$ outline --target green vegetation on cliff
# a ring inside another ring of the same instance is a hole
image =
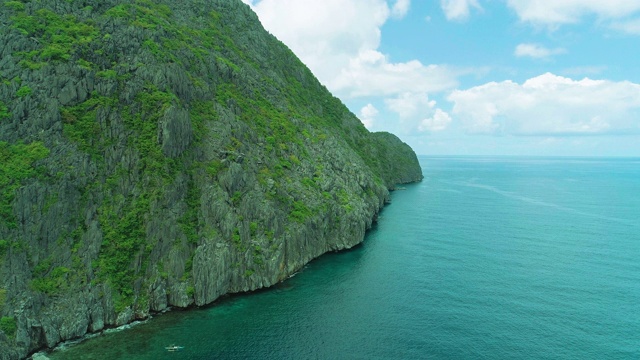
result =
[[[29,144],[17,143],[14,145],[10,145],[6,142],[0,141],[0,218],[7,227],[12,228],[16,226],[12,208],[12,204],[15,197],[15,192],[21,185],[23,180],[31,178],[37,175],[37,168],[33,166],[36,161],[44,158],[49,154],[49,150],[40,142],[36,142]]]
[[[0,330],[6,334],[10,336],[15,336],[15,335],[17,328],[15,319],[12,317],[4,317],[4,316],[0,318]]]
[[[17,358],[31,351],[110,326],[123,324],[173,306],[207,305],[223,294],[253,290],[281,281],[324,252],[348,248],[360,242],[395,183],[417,181],[423,178],[414,152],[392,134],[370,134],[353,114],[324,88],[287,47],[262,29],[256,15],[239,0],[148,1],[26,0],[0,4],[0,44],[0,139],[0,274],[1,306],[0,358]]]

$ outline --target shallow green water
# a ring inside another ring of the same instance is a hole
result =
[[[54,359],[467,359],[640,359],[640,160],[601,159],[435,158],[421,158],[426,180],[393,194],[393,203],[383,210],[378,225],[368,235],[364,244],[350,251],[322,256],[288,281],[266,291],[224,299],[211,308],[168,313],[125,331],[100,336],[49,355]],[[163,347],[174,343],[185,347],[182,352],[168,353]]]

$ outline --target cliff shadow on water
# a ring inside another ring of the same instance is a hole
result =
[[[63,341],[132,322],[168,308],[208,305],[224,294],[250,291],[278,283],[324,252],[350,248],[361,241],[395,184],[422,180],[421,170],[413,150],[390,133],[370,133],[344,105],[327,91],[289,49],[262,28],[254,12],[239,0],[148,1],[26,0],[0,3],[0,98],[0,359],[20,359],[39,349],[50,348]]]

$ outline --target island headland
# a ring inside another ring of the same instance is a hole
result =
[[[252,9],[239,0],[101,0],[25,0],[0,3],[0,143],[0,360],[21,359],[40,349],[51,348],[64,341],[145,318],[170,307],[206,306],[225,294],[250,291],[278,283],[324,252],[351,248],[361,242],[396,184],[420,181],[423,174],[414,151],[392,133],[370,133],[354,115],[316,79],[306,66],[282,43],[263,29]]]

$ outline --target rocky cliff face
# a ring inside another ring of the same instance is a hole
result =
[[[137,1],[113,0],[4,1],[0,8],[0,169],[0,359],[19,359],[36,350],[170,308],[209,304],[223,294],[254,290],[281,281],[312,259],[328,251],[350,248],[361,241],[395,184],[423,179],[415,154],[393,134],[370,134],[339,100],[333,97],[283,44],[263,30],[255,14],[239,0]]]

